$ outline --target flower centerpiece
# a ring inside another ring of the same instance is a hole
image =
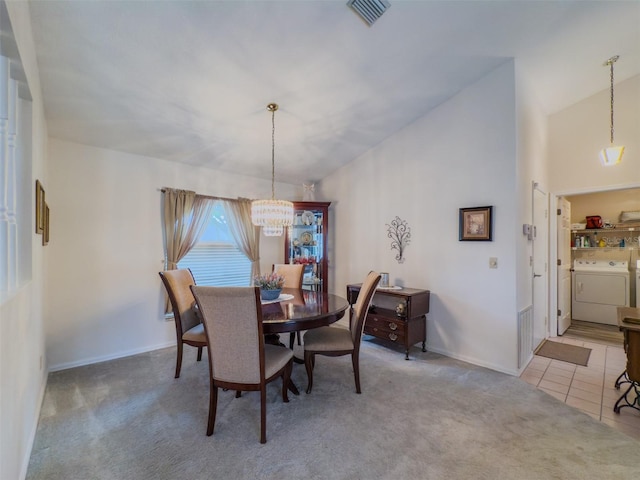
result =
[[[269,273],[254,277],[254,285],[260,287],[261,297],[264,300],[273,300],[278,298],[284,285],[285,279],[283,276],[276,273]]]

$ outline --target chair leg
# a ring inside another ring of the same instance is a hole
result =
[[[197,357],[197,361],[201,361],[202,359],[203,347],[199,346],[201,347],[197,347],[198,349]]]
[[[352,363],[354,371],[355,381],[356,387],[356,391],[359,395],[361,393],[360,380],[359,369],[359,365],[358,354],[357,356],[355,352],[352,352]]]
[[[289,402],[288,395],[288,388],[290,381],[293,363],[292,359],[287,365],[284,370],[283,374],[282,393],[283,402],[287,403]]]
[[[308,383],[306,391],[307,394],[311,393],[312,388],[313,384],[313,375],[312,370],[313,372],[314,357],[315,353],[308,351],[304,351],[304,361],[307,374],[308,378]]]
[[[262,444],[266,443],[266,384],[262,383],[260,392],[261,398],[261,424],[260,443]]]
[[[295,332],[291,332],[290,335],[289,344],[289,348],[292,350],[294,346]]]
[[[210,381],[210,398],[209,411],[207,431],[207,436],[211,436],[213,434],[216,414],[217,404],[217,399],[218,387],[214,385],[212,378]]]
[[[181,369],[182,358],[183,354],[183,344],[180,340],[177,345],[177,353],[176,366],[175,377],[173,378],[179,378]]]

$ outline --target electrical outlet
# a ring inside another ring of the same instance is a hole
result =
[[[497,257],[490,257],[489,260],[489,268],[493,269],[497,269],[498,267],[498,261]]]

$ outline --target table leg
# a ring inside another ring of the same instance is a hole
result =
[[[287,349],[287,346],[281,342],[280,343],[279,335],[275,334],[267,334],[263,337],[265,337],[265,343],[282,347]],[[288,386],[288,390],[295,395],[299,395],[300,394],[298,389],[294,382],[290,379]],[[294,356],[294,363],[305,363]]]
[[[630,382],[629,378],[628,380],[626,369],[624,370],[616,380],[614,386],[615,388],[619,390],[621,384]]]

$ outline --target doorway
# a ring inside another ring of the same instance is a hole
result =
[[[628,261],[631,280],[636,276],[636,267],[640,252],[639,244],[617,248],[600,248],[594,245],[586,249],[580,247],[577,251],[572,241],[573,234],[572,224],[585,222],[585,215],[600,215],[603,221],[607,220],[617,227],[612,231],[618,233],[631,225],[621,223],[620,216],[623,211],[640,210],[640,183],[613,189],[594,189],[589,191],[571,192],[551,195],[550,211],[556,213],[556,221],[550,221],[550,233],[549,253],[551,273],[549,277],[550,283],[549,335],[554,336],[572,334],[571,303],[571,275],[573,256],[592,257],[596,259],[606,256],[607,259]],[[632,280],[630,296],[632,304],[635,299],[634,283]],[[597,233],[603,237],[605,229]],[[612,236],[610,229],[607,236]]]

